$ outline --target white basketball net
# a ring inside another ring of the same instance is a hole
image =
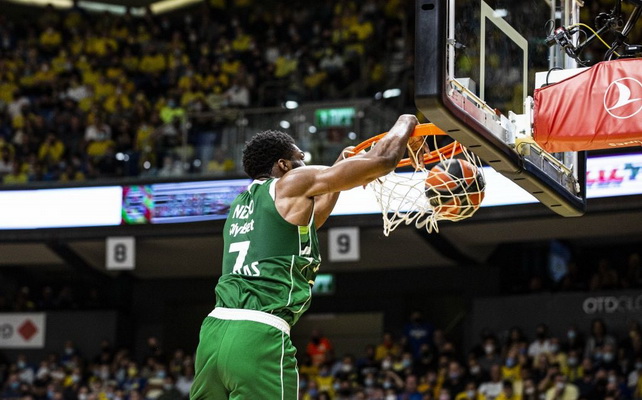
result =
[[[472,164],[478,169],[479,173],[473,184],[467,183],[461,178],[450,175],[453,181],[457,181],[457,187],[461,184],[464,189],[455,195],[443,185],[439,185],[443,195],[431,195],[433,206],[426,194],[426,180],[429,169],[435,164],[427,165],[414,172],[402,172],[394,171],[385,176],[375,180],[368,185],[374,192],[383,215],[383,225],[384,235],[388,235],[402,223],[406,225],[414,224],[418,228],[425,228],[430,233],[434,231],[438,232],[438,221],[443,220],[457,221],[468,218],[474,214],[479,207],[480,204],[459,206],[445,203],[452,200],[454,195],[463,198],[469,195],[483,195],[484,184],[482,164],[480,159],[473,153],[464,148],[457,158],[464,159]],[[438,154],[441,162],[455,158],[454,151],[449,154]],[[423,141],[429,141],[434,143],[432,148],[438,148],[437,141],[437,136],[425,136]],[[411,153],[410,157],[417,158]]]

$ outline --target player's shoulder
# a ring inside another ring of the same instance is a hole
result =
[[[326,171],[331,167],[325,166],[311,165],[313,166],[303,166],[289,171],[275,182],[276,191],[279,196],[294,197],[299,196],[303,196],[307,190],[316,180],[320,173]]]

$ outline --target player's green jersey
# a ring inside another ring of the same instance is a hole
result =
[[[276,209],[274,198],[276,179],[270,179],[265,181],[255,181],[232,202],[223,233],[224,247],[222,274],[216,287],[217,307],[248,309],[262,311],[276,315],[293,325],[310,305],[311,291],[321,260],[316,229],[312,216],[307,226],[297,226],[285,221]]]

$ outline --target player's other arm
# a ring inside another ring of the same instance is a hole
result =
[[[364,154],[360,154],[343,160],[330,167],[303,167],[292,170],[279,180],[277,190],[283,197],[304,197],[311,198],[329,193],[333,193],[364,185],[379,177],[386,175],[393,170],[404,155],[408,141],[418,123],[415,115],[402,115],[389,131],[372,150]]]

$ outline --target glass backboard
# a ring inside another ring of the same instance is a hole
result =
[[[555,46],[549,47],[545,41],[555,27],[577,23],[580,6],[578,0],[416,0],[415,101],[418,108],[429,120],[474,152],[486,163],[519,185],[548,207],[563,216],[578,216],[584,213],[586,204],[585,189],[585,154],[576,152],[548,154],[531,140],[531,99],[537,81],[553,80],[548,71],[569,70],[577,65]]]

